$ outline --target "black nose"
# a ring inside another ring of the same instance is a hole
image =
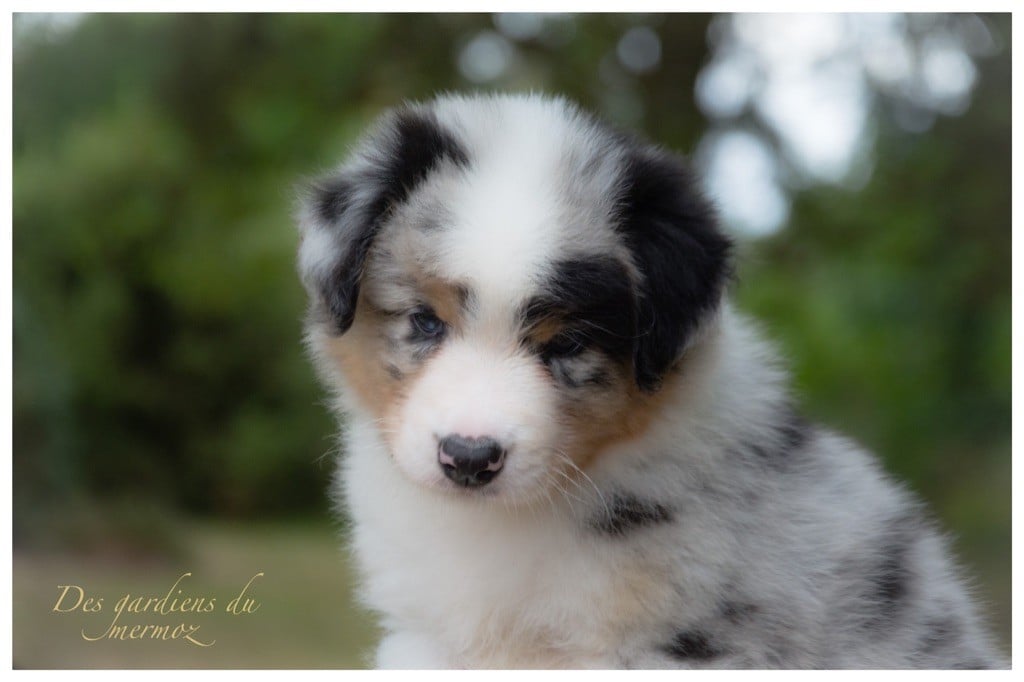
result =
[[[450,435],[441,439],[438,455],[439,462],[446,476],[459,485],[467,487],[475,487],[487,484],[499,473],[503,466],[505,452],[498,442],[489,437],[469,438],[457,435]]]

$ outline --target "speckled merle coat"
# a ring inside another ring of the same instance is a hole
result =
[[[561,100],[530,96],[450,97],[388,112],[342,165],[312,184],[301,203],[299,271],[311,297],[306,338],[344,426],[338,493],[353,521],[350,542],[360,573],[359,597],[379,615],[385,634],[374,659],[380,667],[986,668],[1005,664],[985,633],[943,538],[910,495],[883,473],[873,457],[846,439],[798,417],[785,385],[785,373],[756,330],[725,301],[731,250],[683,160],[601,124]]]

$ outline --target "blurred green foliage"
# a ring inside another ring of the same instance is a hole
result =
[[[488,15],[189,15],[91,15],[61,32],[19,20],[14,60],[15,390],[15,539],[23,542],[66,516],[64,500],[84,497],[155,498],[193,512],[238,515],[323,511],[333,429],[300,344],[304,296],[293,270],[296,235],[290,217],[296,181],[337,161],[356,134],[387,105],[467,86],[452,66],[460,46],[492,22]],[[555,48],[532,45],[537,67],[524,76],[592,104],[603,90],[592,67],[631,20],[605,15],[581,18],[572,43]],[[699,116],[686,89],[665,87],[666,107],[655,107],[669,141],[695,143]],[[679,67],[692,82],[704,50],[705,16],[678,22]]]
[[[461,48],[481,30],[494,30],[488,15],[116,15],[90,15],[66,30],[54,31],[15,16],[14,75],[14,528],[16,544],[35,543],[89,500],[116,499],[117,516],[131,515],[141,499],[197,514],[244,517],[325,512],[334,428],[300,345],[304,295],[294,273],[293,187],[297,180],[336,162],[352,139],[387,105],[471,86],[454,67]],[[1009,568],[1010,326],[1010,58],[1008,50],[980,62],[972,105],[962,117],[941,119],[928,134],[907,134],[879,115],[874,173],[861,190],[811,186],[797,194],[790,226],[773,238],[742,244],[736,293],[741,306],[759,317],[791,358],[805,410],[875,448],[889,466],[932,503],[980,569],[988,596],[1008,622]],[[584,15],[554,22],[550,35],[517,44],[517,65],[495,85],[560,92],[620,123],[640,126],[651,138],[682,151],[692,150],[708,123],[694,104],[692,83],[708,55],[708,16]],[[662,43],[661,67],[646,75],[600,75],[599,66],[628,25],[655,24]],[[1008,44],[1009,17],[994,17],[988,21]]]

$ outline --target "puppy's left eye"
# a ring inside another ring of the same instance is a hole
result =
[[[573,357],[581,353],[585,347],[583,341],[576,335],[569,333],[563,333],[550,340],[541,350],[542,359],[546,362],[556,359],[567,358]]]
[[[417,310],[410,315],[411,324],[415,333],[422,338],[433,340],[441,338],[444,334],[446,329],[445,323],[429,308],[422,308]]]

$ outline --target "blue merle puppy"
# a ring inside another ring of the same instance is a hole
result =
[[[676,156],[601,124],[560,99],[515,95],[442,98],[388,112],[341,166],[314,183],[301,204],[299,268],[310,297],[307,344],[346,428],[337,490],[353,521],[351,544],[361,573],[361,600],[379,615],[386,633],[375,654],[377,666],[400,668],[984,668],[1006,665],[984,630],[944,539],[905,490],[886,476],[871,455],[837,434],[803,420],[792,408],[784,370],[755,328],[723,299],[730,273],[730,246],[687,166]]]

